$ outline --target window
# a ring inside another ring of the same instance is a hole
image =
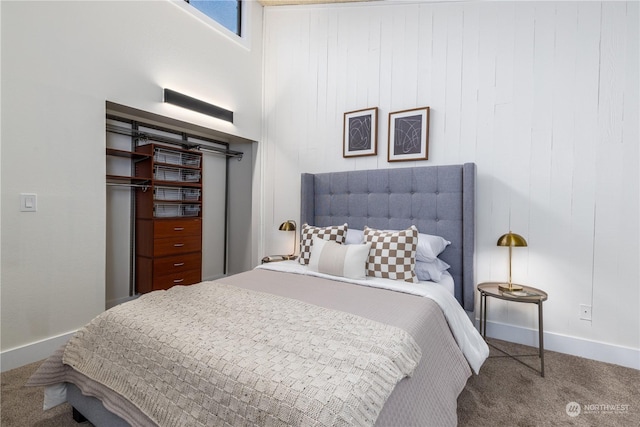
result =
[[[189,4],[239,36],[241,35],[241,0],[184,0]]]

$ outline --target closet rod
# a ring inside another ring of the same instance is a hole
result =
[[[106,124],[106,130],[109,132],[129,136],[141,138],[183,146],[200,150],[205,150],[224,155],[227,157],[237,158],[241,160],[243,156],[242,152],[222,148],[211,145],[206,142],[194,142],[186,140],[164,136],[110,124]]]
[[[232,150],[227,150],[223,152],[219,149],[201,145],[199,145],[195,147],[195,148],[201,151],[208,151],[212,153],[210,154],[223,155],[229,158],[235,158],[239,161],[242,160],[243,154],[242,152],[232,152],[235,154],[232,154],[228,153]]]
[[[138,188],[142,188],[144,192],[145,191],[149,188],[149,185],[141,184],[133,184],[113,183],[109,183],[109,182],[105,184],[108,186],[121,187]]]

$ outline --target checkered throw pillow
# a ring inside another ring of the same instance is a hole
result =
[[[365,227],[364,232],[364,241],[372,244],[367,261],[367,275],[377,277],[410,282],[417,282],[417,278],[415,272],[415,262],[418,240],[418,230],[414,225],[409,228],[401,231],[383,231]]]
[[[347,223],[337,226],[321,227],[309,226],[308,224],[304,224],[301,229],[300,246],[300,255],[298,259],[300,264],[308,265],[311,254],[311,250],[314,236],[329,241],[333,241],[340,244],[344,242],[347,232]]]

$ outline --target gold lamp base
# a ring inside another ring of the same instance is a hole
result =
[[[514,291],[519,291],[523,290],[523,287],[519,285],[506,283],[504,284],[500,284],[499,286],[499,290],[504,292],[505,291],[509,292]]]

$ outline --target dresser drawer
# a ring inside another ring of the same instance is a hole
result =
[[[165,238],[178,236],[197,235],[201,235],[202,226],[201,225],[201,219],[196,219],[164,220],[157,220],[153,221],[154,233],[154,238]]]
[[[190,253],[182,255],[158,258],[154,258],[153,264],[154,274],[162,276],[163,275],[179,273],[184,271],[201,269],[201,260],[202,256],[200,251],[196,253]]]
[[[181,272],[164,275],[158,275],[154,276],[153,285],[153,290],[168,289],[176,285],[189,285],[201,282],[201,269],[189,270]]]
[[[158,238],[154,239],[154,243],[153,256],[158,257],[181,254],[191,252],[197,252],[201,251],[202,244],[201,243],[201,235],[189,235],[185,236],[180,236],[164,238]]]

